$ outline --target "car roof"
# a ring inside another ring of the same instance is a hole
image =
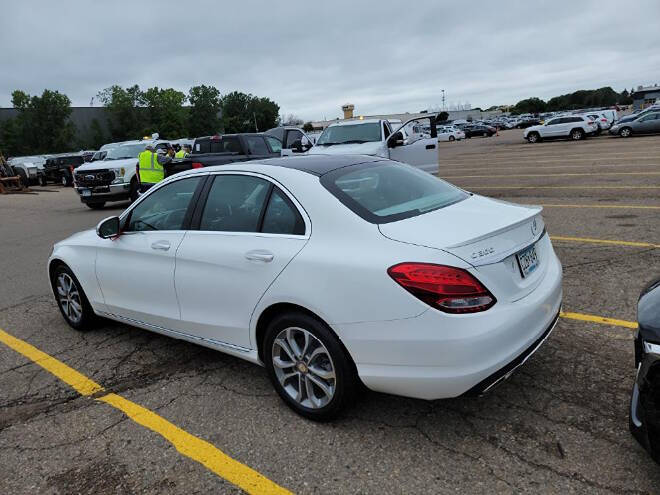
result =
[[[380,162],[385,160],[384,158],[365,155],[328,155],[319,154],[315,155],[293,156],[246,162],[240,162],[229,164],[232,168],[250,171],[254,166],[265,165],[286,168],[300,171],[319,176],[338,169],[359,164]],[[202,173],[205,171],[218,171],[227,170],[228,165],[220,165],[216,166],[194,169],[198,173]]]

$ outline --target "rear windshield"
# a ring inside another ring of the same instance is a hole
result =
[[[468,197],[467,193],[436,177],[411,166],[391,161],[368,163],[338,169],[322,176],[321,183],[346,206],[358,215],[369,222],[379,224],[392,222],[420,215],[455,203]]]

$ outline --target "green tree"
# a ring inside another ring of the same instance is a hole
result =
[[[183,106],[186,99],[185,94],[172,88],[161,89],[157,87],[153,87],[146,90],[142,95],[142,102],[147,107],[148,122],[142,133],[146,135],[150,134],[154,132],[158,132],[161,138],[172,139],[186,137],[187,133],[187,113]]]
[[[220,131],[221,123],[219,116],[221,108],[221,102],[220,93],[218,89],[212,86],[201,85],[192,87],[189,91],[188,95],[188,99],[190,106],[188,128],[188,133],[189,137],[196,137],[215,134]]]
[[[513,113],[518,114],[530,113],[534,114],[546,111],[546,103],[541,99],[537,97],[532,97],[520,101],[514,106]]]
[[[95,150],[98,150],[102,145],[106,143],[106,138],[104,134],[103,130],[98,119],[94,118],[91,122],[90,127],[90,147]]]
[[[308,133],[313,131],[314,129],[314,128],[311,122],[306,122],[303,126],[302,130]]]
[[[618,103],[622,105],[628,105],[633,103],[632,92],[631,90],[630,94],[624,87],[624,89],[621,93],[619,98]]]
[[[114,85],[105,89],[98,93],[97,97],[102,101],[108,112],[108,125],[111,135],[112,141],[120,141],[132,139],[137,139],[142,136],[142,132],[144,128],[144,111],[141,107],[143,103],[143,95],[138,85],[133,86],[125,89],[118,85]]]
[[[230,133],[264,131],[277,125],[279,110],[279,105],[267,98],[263,97],[257,97],[252,95],[234,91],[222,97],[221,102],[222,116],[221,120],[225,132]]]
[[[437,121],[442,122],[448,120],[449,116],[448,112],[444,111],[441,111],[437,116]]]
[[[53,153],[67,151],[71,149],[75,132],[75,127],[69,119],[71,114],[71,102],[67,96],[57,91],[45,90],[41,96],[32,96],[20,90],[12,92],[12,104],[18,111],[18,115],[13,119],[8,120],[3,127],[2,138],[4,150],[8,155],[48,153]]]

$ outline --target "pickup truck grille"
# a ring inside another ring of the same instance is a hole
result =
[[[87,172],[83,171],[75,173],[75,181],[78,186],[87,187],[108,186],[115,178],[115,173],[108,170],[100,170],[96,171],[89,171]]]

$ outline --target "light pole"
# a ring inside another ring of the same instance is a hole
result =
[[[442,110],[445,111],[446,111],[445,102],[445,90],[443,89],[441,90],[442,94]]]

